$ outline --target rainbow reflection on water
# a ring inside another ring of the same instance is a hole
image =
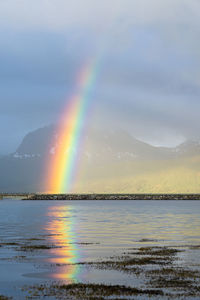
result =
[[[80,266],[73,264],[77,262],[80,257],[79,254],[79,248],[78,250],[77,245],[75,230],[74,226],[73,217],[69,206],[54,206],[48,208],[48,215],[50,219],[45,229],[47,230],[50,242],[57,248],[53,248],[51,252],[52,257],[48,259],[49,262],[58,266],[60,266],[56,270],[56,272],[52,274],[52,277],[56,279],[61,279],[66,280],[69,282],[73,282],[77,281],[79,272]]]

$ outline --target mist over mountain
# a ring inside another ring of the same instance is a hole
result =
[[[200,192],[199,176],[200,172],[200,142],[195,140],[185,142],[177,147],[173,148],[155,147],[136,139],[124,130],[102,130],[92,128],[87,134],[78,146],[77,157],[79,164],[73,189],[73,192],[156,192]],[[59,144],[59,137],[56,131],[56,127],[52,125],[31,132],[26,135],[21,143],[14,153],[6,156],[0,157],[0,192],[45,192],[45,185],[47,174],[47,166],[51,159],[52,155],[55,155]]]
[[[50,145],[54,128],[53,124],[52,126],[41,128],[30,133],[26,135],[21,143],[17,149],[15,153],[15,156],[19,155],[19,157],[22,156],[22,157],[27,154],[29,156],[41,156],[46,154],[48,145]]]

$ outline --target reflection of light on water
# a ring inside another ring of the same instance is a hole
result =
[[[69,206],[54,206],[49,208],[48,213],[50,220],[46,229],[49,235],[51,243],[58,248],[53,248],[53,253],[54,257],[50,258],[50,262],[54,264],[59,264],[58,270],[52,276],[53,278],[58,279],[66,279],[72,282],[76,281],[79,267],[73,263],[77,262],[78,256],[78,250],[75,243],[76,242],[75,238],[76,238],[74,231],[73,232],[74,227],[73,218]]]

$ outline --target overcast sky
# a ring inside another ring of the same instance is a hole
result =
[[[174,146],[185,139],[199,137],[200,127],[199,113],[200,107],[200,0],[194,0],[53,0],[0,0],[0,154],[14,151],[26,133],[30,131],[55,122],[59,119],[60,113],[65,105],[75,84],[77,75],[82,66],[90,57],[101,56],[101,64],[92,95],[91,111],[88,115],[88,126],[123,128],[129,131],[132,135],[156,145]]]

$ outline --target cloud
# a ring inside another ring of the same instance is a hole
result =
[[[9,142],[9,149],[16,147],[25,132],[52,122],[56,121],[62,108],[74,87],[77,75],[81,67],[88,58],[99,55],[102,61],[92,100],[96,109],[95,117],[100,126],[120,126],[125,128],[135,135],[154,140],[163,140],[163,135],[172,137],[173,142],[176,137],[190,137],[198,134],[200,127],[198,119],[200,88],[200,42],[199,38],[200,16],[200,2],[195,0],[169,0],[165,1],[155,0],[44,0],[0,0],[0,86],[1,90],[0,101],[1,128],[6,124],[4,136],[4,144],[6,150],[6,135]]]
[[[77,0],[0,0],[0,22],[2,26],[23,29],[25,28],[29,30],[34,28],[35,30],[40,29],[54,31],[68,30],[70,28],[88,28],[100,31],[105,28],[107,29],[114,24],[119,23],[121,27],[126,28],[126,26],[139,25],[147,25],[156,24],[162,26],[167,25],[167,27],[173,29],[174,35],[181,26],[187,25],[195,27],[199,24],[199,13],[200,3],[196,0],[170,0],[166,1],[154,0],[104,0],[100,1],[96,0],[85,0],[83,1]]]

